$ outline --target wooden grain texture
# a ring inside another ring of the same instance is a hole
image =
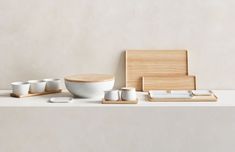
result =
[[[195,90],[196,88],[196,77],[194,76],[145,76],[147,77],[142,77],[142,89],[143,91],[156,90]]]
[[[137,100],[129,101],[120,101],[122,100],[114,101],[110,101],[103,99],[102,102],[102,104],[137,104],[138,102],[138,98]]]
[[[147,97],[149,102],[216,102],[218,98],[217,97],[215,94],[210,95],[212,96],[194,96],[191,98],[184,98],[180,99],[178,98],[168,98],[170,99],[162,98],[152,98],[149,96]]]
[[[176,75],[188,75],[188,65],[187,50],[128,50],[125,52],[126,70],[126,87],[134,87],[139,91],[143,90],[142,89],[142,83],[141,79],[143,76],[147,76]]]
[[[61,93],[62,92],[61,88],[60,90],[52,91],[45,92],[39,93],[30,93],[26,95],[23,95],[19,96],[13,93],[10,94],[11,97],[21,98],[26,97],[39,96],[44,95],[57,93]]]
[[[75,82],[97,82],[110,81],[114,80],[114,76],[113,75],[103,74],[78,74],[80,75],[76,75],[66,76],[64,79],[68,81]]]

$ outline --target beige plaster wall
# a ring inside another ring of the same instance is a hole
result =
[[[124,86],[124,61],[121,54],[125,49],[189,49],[190,58],[190,73],[197,75],[198,81],[198,88],[225,89],[235,89],[235,59],[235,37],[235,0],[229,0],[128,0],[58,0],[0,0],[0,89],[9,88],[9,83],[13,81],[54,77],[62,77],[69,74],[82,73],[112,73],[116,75],[116,87]]]

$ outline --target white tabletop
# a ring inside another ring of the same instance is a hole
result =
[[[170,106],[220,106],[235,106],[235,90],[215,90],[213,91],[216,95],[218,97],[218,101],[214,102],[149,102],[145,100],[145,96],[147,93],[142,92],[138,92],[137,95],[139,99],[139,100],[138,104],[101,104],[101,99],[82,99],[74,98],[72,103],[49,103],[48,100],[52,97],[72,97],[71,93],[66,92],[62,92],[62,93],[39,96],[20,98],[13,98],[8,95],[12,92],[9,90],[0,90],[0,107],[148,107],[165,106],[169,107]]]

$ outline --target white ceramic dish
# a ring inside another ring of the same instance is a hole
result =
[[[192,90],[193,95],[198,96],[209,96],[213,93],[209,90]]]
[[[188,94],[190,92],[187,90],[173,90],[169,92],[172,94]]]
[[[59,79],[44,79],[42,80],[46,82],[46,86],[45,90],[48,91],[56,91],[61,89],[60,84],[61,84],[61,80]]]
[[[164,93],[152,91],[150,92],[148,93],[150,93],[150,97],[153,98],[192,98],[192,94],[188,92],[174,92],[166,93],[162,92]]]
[[[69,103],[73,101],[73,98],[69,97],[53,97],[49,99],[49,102],[54,103]]]
[[[45,90],[46,82],[42,80],[29,80],[28,83],[30,83],[30,93],[40,93],[45,92]]]
[[[173,95],[175,94],[168,94],[166,95],[152,95],[151,98],[166,98],[167,99],[172,98],[176,99],[174,98],[181,98],[179,99],[186,98],[192,98],[192,96],[188,94],[181,94],[175,95],[177,94]]]
[[[111,75],[94,74],[91,74],[87,75],[78,75],[65,77],[65,85],[69,92],[73,94],[75,97],[88,98],[103,98],[104,96],[104,91],[110,90],[113,88],[114,84],[115,81],[113,76]]]
[[[15,82],[11,83],[12,88],[12,92],[16,95],[20,96],[23,95],[27,95],[29,93],[29,89],[30,85],[28,82]]]
[[[152,94],[162,94],[160,95],[164,94],[168,94],[169,93],[165,90],[150,90],[149,93]]]

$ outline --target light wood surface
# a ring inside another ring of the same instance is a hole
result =
[[[10,93],[11,98],[12,97],[21,98],[26,97],[39,96],[44,95],[57,93],[61,93],[62,92],[61,88],[60,90],[52,91],[45,92],[41,93],[30,93],[27,95],[23,95],[19,96],[13,93]]]
[[[138,98],[137,100],[129,101],[120,101],[122,100],[114,101],[110,101],[103,99],[102,100],[102,104],[137,104],[138,102]]]
[[[168,98],[170,99],[164,98],[152,98],[148,96],[147,99],[148,97],[148,101],[153,102],[216,102],[217,100],[216,94],[215,96],[214,94],[210,96],[194,96],[191,98],[181,98],[183,99],[177,98]]]
[[[125,52],[126,70],[126,86],[129,87],[134,87],[139,91],[143,90],[142,89],[142,83],[141,78],[144,76],[151,76],[172,75],[188,75],[188,64],[187,51],[185,50],[128,50]]]
[[[196,88],[196,77],[194,76],[145,76],[147,77],[142,77],[142,89],[143,91],[156,90],[195,90]]]
[[[77,82],[97,82],[110,81],[114,80],[114,76],[113,75],[103,74],[78,74],[80,75],[76,75],[66,76],[64,79],[68,81]]]

